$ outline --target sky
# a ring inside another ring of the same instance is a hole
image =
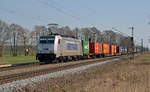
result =
[[[131,35],[131,29],[128,28],[132,26],[135,28],[134,33],[135,42],[140,45],[142,38],[144,41],[144,46],[149,46],[150,48],[150,43],[148,43],[148,39],[150,39],[150,25],[147,24],[150,20],[150,0],[0,0],[0,20],[2,20],[9,24],[14,23],[18,24],[24,27],[32,30],[33,29],[35,25],[42,25],[47,26],[47,24],[52,23],[56,23],[60,25],[58,26],[68,26],[72,28],[79,27],[79,28],[86,27],[97,27],[100,31],[109,30],[114,30],[111,28],[114,28],[123,33],[127,35]]]

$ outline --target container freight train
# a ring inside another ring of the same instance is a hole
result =
[[[104,44],[96,42],[82,41],[78,39],[68,37],[64,37],[60,35],[53,35],[49,36],[41,36],[39,40],[38,47],[38,52],[36,56],[36,60],[37,59],[41,62],[49,63],[55,61],[66,61],[77,60],[91,58],[95,58],[108,56],[112,56],[128,54],[133,52],[132,48],[118,47],[120,46],[105,44],[106,43],[102,43]],[[136,53],[137,51],[137,49],[133,51]]]

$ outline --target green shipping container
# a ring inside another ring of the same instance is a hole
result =
[[[83,54],[89,54],[89,41],[84,41],[82,42],[83,46]]]

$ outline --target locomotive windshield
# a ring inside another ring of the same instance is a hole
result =
[[[40,37],[40,39],[39,43],[46,44],[54,44],[54,42],[55,38],[53,37]]]

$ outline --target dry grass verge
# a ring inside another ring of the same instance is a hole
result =
[[[92,68],[89,69],[84,72],[71,75],[63,76],[65,77],[46,79],[45,81],[38,83],[33,83],[28,85],[20,91],[24,90],[26,92],[150,92],[150,89],[148,88],[150,84],[149,75],[150,77],[150,54],[144,54],[146,55],[142,55],[134,60],[130,61],[131,60],[122,60],[122,62],[114,62],[100,66]]]

